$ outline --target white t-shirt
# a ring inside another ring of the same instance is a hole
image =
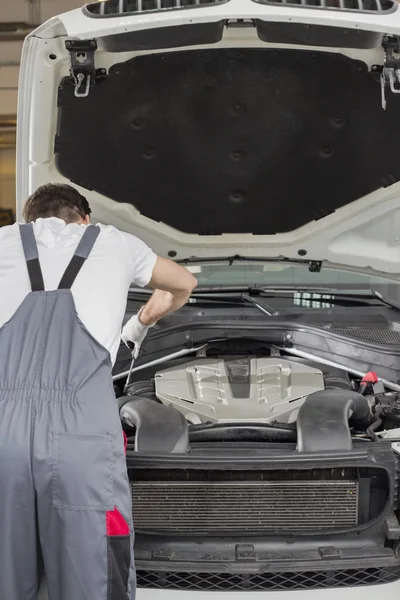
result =
[[[72,292],[79,317],[89,331],[110,353],[114,365],[120,342],[121,328],[126,309],[128,291],[131,284],[143,287],[149,283],[157,257],[146,244],[134,236],[120,231],[112,226],[99,225],[101,230],[90,256],[84,264],[72,287]],[[62,276],[76,249],[87,225],[68,224],[57,218],[37,219],[34,225],[34,230],[46,291],[57,289]],[[0,228],[0,327],[10,319],[31,289],[18,226],[16,224]]]

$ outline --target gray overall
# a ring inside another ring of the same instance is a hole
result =
[[[135,574],[133,562],[133,531],[130,494],[124,452],[124,440],[112,383],[110,354],[89,333],[78,317],[70,288],[94,245],[99,231],[98,227],[88,226],[56,291],[45,291],[32,224],[19,226],[32,289],[9,322],[0,329],[0,600],[33,600],[37,598],[39,580],[44,568],[50,600],[133,600],[135,596]]]

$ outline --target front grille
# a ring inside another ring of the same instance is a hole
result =
[[[348,11],[360,13],[383,13],[387,14],[396,10],[398,5],[396,0],[252,0],[256,3],[268,5],[275,5],[293,7],[302,7],[333,10],[344,11]]]
[[[331,328],[330,331],[339,335],[374,343],[380,345],[400,345],[400,332],[390,330],[378,329],[350,328]]]
[[[89,15],[98,16],[107,16],[125,14],[140,14],[158,11],[176,10],[200,7],[206,7],[223,4],[230,0],[105,0],[105,1],[89,4],[86,8]]]
[[[135,527],[138,531],[149,532],[164,532],[199,535],[244,533],[249,534],[319,531],[338,529],[350,529],[358,525],[358,484],[354,481],[345,481],[309,481],[205,482],[192,483],[178,482],[133,482],[131,486]]]
[[[171,590],[212,591],[272,591],[330,589],[336,588],[366,586],[396,582],[400,579],[400,566],[383,568],[375,567],[360,569],[350,569],[315,571],[252,574],[212,573],[208,572],[202,573],[145,571],[139,569],[137,573],[137,588],[143,588]]]

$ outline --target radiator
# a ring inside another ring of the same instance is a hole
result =
[[[322,481],[190,482],[135,482],[131,483],[135,530],[145,532],[169,532],[179,534],[195,534],[200,535],[240,533],[309,532],[337,529],[350,529],[358,524],[358,484],[354,481],[331,481]]]

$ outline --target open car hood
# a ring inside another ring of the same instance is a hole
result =
[[[317,261],[396,276],[400,275],[400,161],[397,153],[400,136],[400,96],[390,91],[390,70],[394,77],[392,88],[400,88],[396,80],[397,54],[391,54],[400,33],[400,11],[395,3],[355,2],[363,11],[326,9],[249,0],[209,1],[206,6],[193,2],[178,10],[175,0],[164,1],[165,10],[139,11],[137,2],[126,3],[131,12],[118,14],[119,2],[102,3],[63,15],[42,26],[26,40],[23,54],[19,110],[18,209],[31,189],[49,180],[70,181],[88,197],[96,220],[112,224],[141,237],[159,254],[180,260],[241,256]],[[75,75],[83,74],[78,88],[71,77],[70,67]],[[78,50],[86,52],[83,61],[73,63]],[[383,68],[385,85],[379,80]],[[388,101],[384,111],[382,96]]]

